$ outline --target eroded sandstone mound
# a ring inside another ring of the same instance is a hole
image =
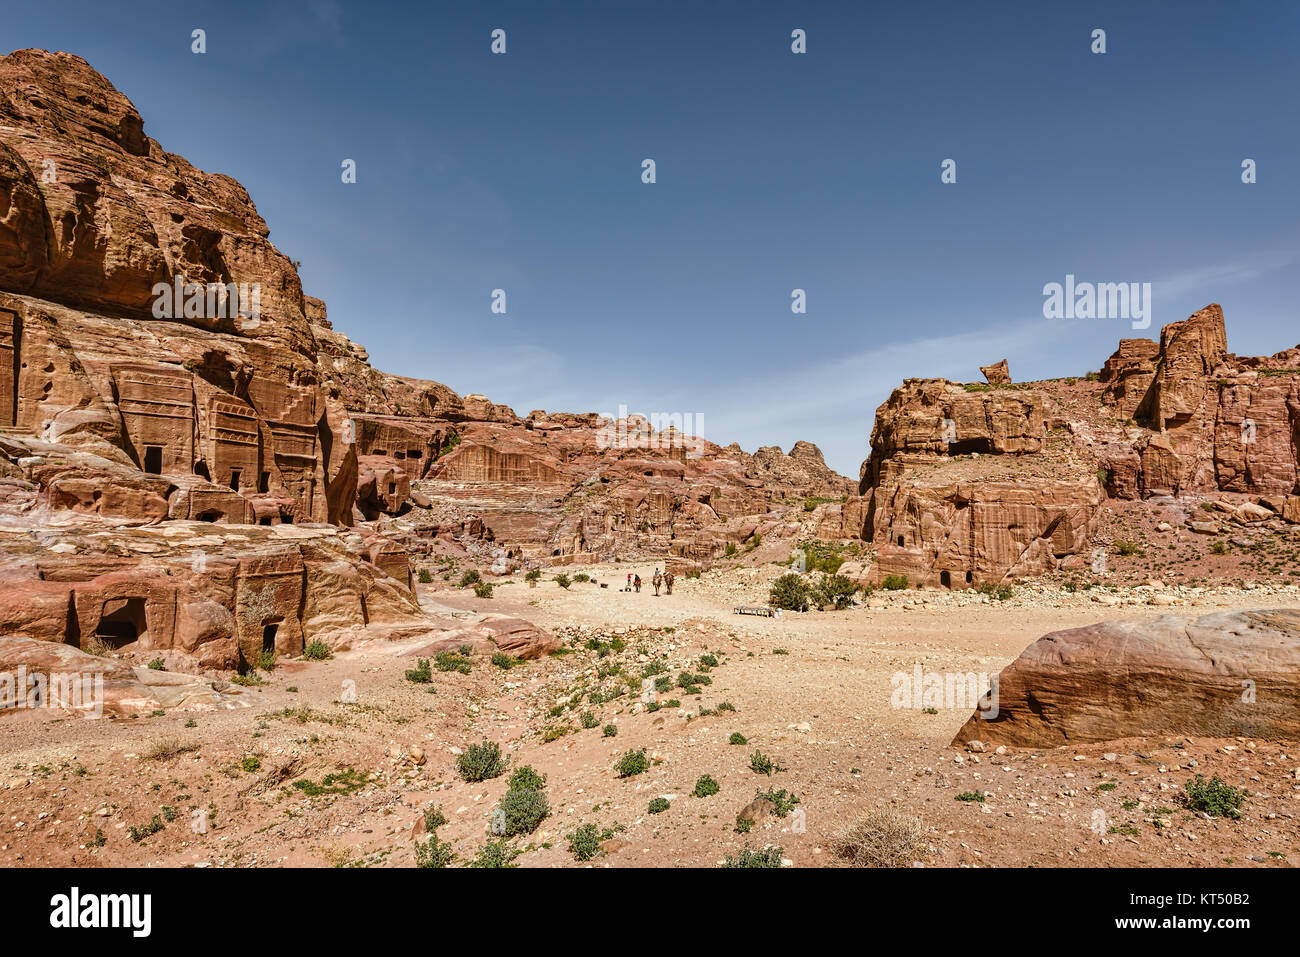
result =
[[[223,681],[130,664],[81,651],[69,645],[30,638],[0,636],[0,715],[20,709],[42,709],[54,714],[91,718],[147,714],[159,709],[205,710],[248,706],[239,688]]]
[[[1053,746],[1128,738],[1181,735],[1295,740],[1300,734],[1300,609],[1223,611],[1199,617],[1176,615],[1107,622],[1048,634],[1033,643],[998,676],[995,717],[986,720],[977,712],[961,729],[953,742],[963,744],[973,740],[1027,747]]]

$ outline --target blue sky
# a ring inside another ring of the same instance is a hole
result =
[[[98,2],[8,5],[0,48],[54,48],[81,54],[137,104],[149,134],[199,167],[232,175],[249,189],[279,248],[301,263],[305,290],[326,300],[334,325],[367,347],[376,366],[529,409],[702,414],[706,438],[747,448],[812,440],[839,471],[856,476],[877,406],[904,376],[979,379],[978,366],[1007,356],[1017,380],[1096,370],[1122,336],[1149,335],[1214,300],[1224,304],[1232,351],[1268,354],[1300,343],[1300,125],[1300,3],[976,3],[558,2],[403,4],[347,1],[105,4]],[[1091,282],[1152,282],[1154,325],[1143,334],[1121,319],[1045,320],[1042,287],[1069,274]],[[494,288],[507,290],[507,316],[489,311]],[[790,312],[792,289],[807,290],[807,315]],[[192,29],[207,30],[207,54],[190,53]],[[506,29],[506,55],[489,52],[492,29]],[[790,53],[792,29],[806,30],[808,53]],[[940,162],[956,159],[957,183],[940,183]],[[1242,159],[1256,160],[1258,183],[1241,183]],[[642,159],[657,161],[657,183],[641,183]],[[340,182],[343,159],[357,161],[357,183]],[[1106,30],[1107,53],[1090,52],[1093,29]]]

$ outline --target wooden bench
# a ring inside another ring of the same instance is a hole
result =
[[[736,606],[733,610],[735,614],[763,616],[768,617],[778,617],[778,610],[769,607],[761,606]]]

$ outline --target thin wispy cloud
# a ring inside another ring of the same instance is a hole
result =
[[[1162,296],[1171,298],[1200,291],[1215,295],[1224,288],[1256,280],[1268,274],[1295,264],[1300,257],[1300,251],[1292,249],[1256,252],[1228,262],[1201,267],[1176,274],[1153,284],[1156,292]]]

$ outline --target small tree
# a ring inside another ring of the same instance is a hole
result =
[[[769,599],[769,604],[774,607],[789,610],[801,611],[807,609],[809,594],[809,587],[807,581],[800,575],[796,573],[787,573],[776,579],[771,588]]]

